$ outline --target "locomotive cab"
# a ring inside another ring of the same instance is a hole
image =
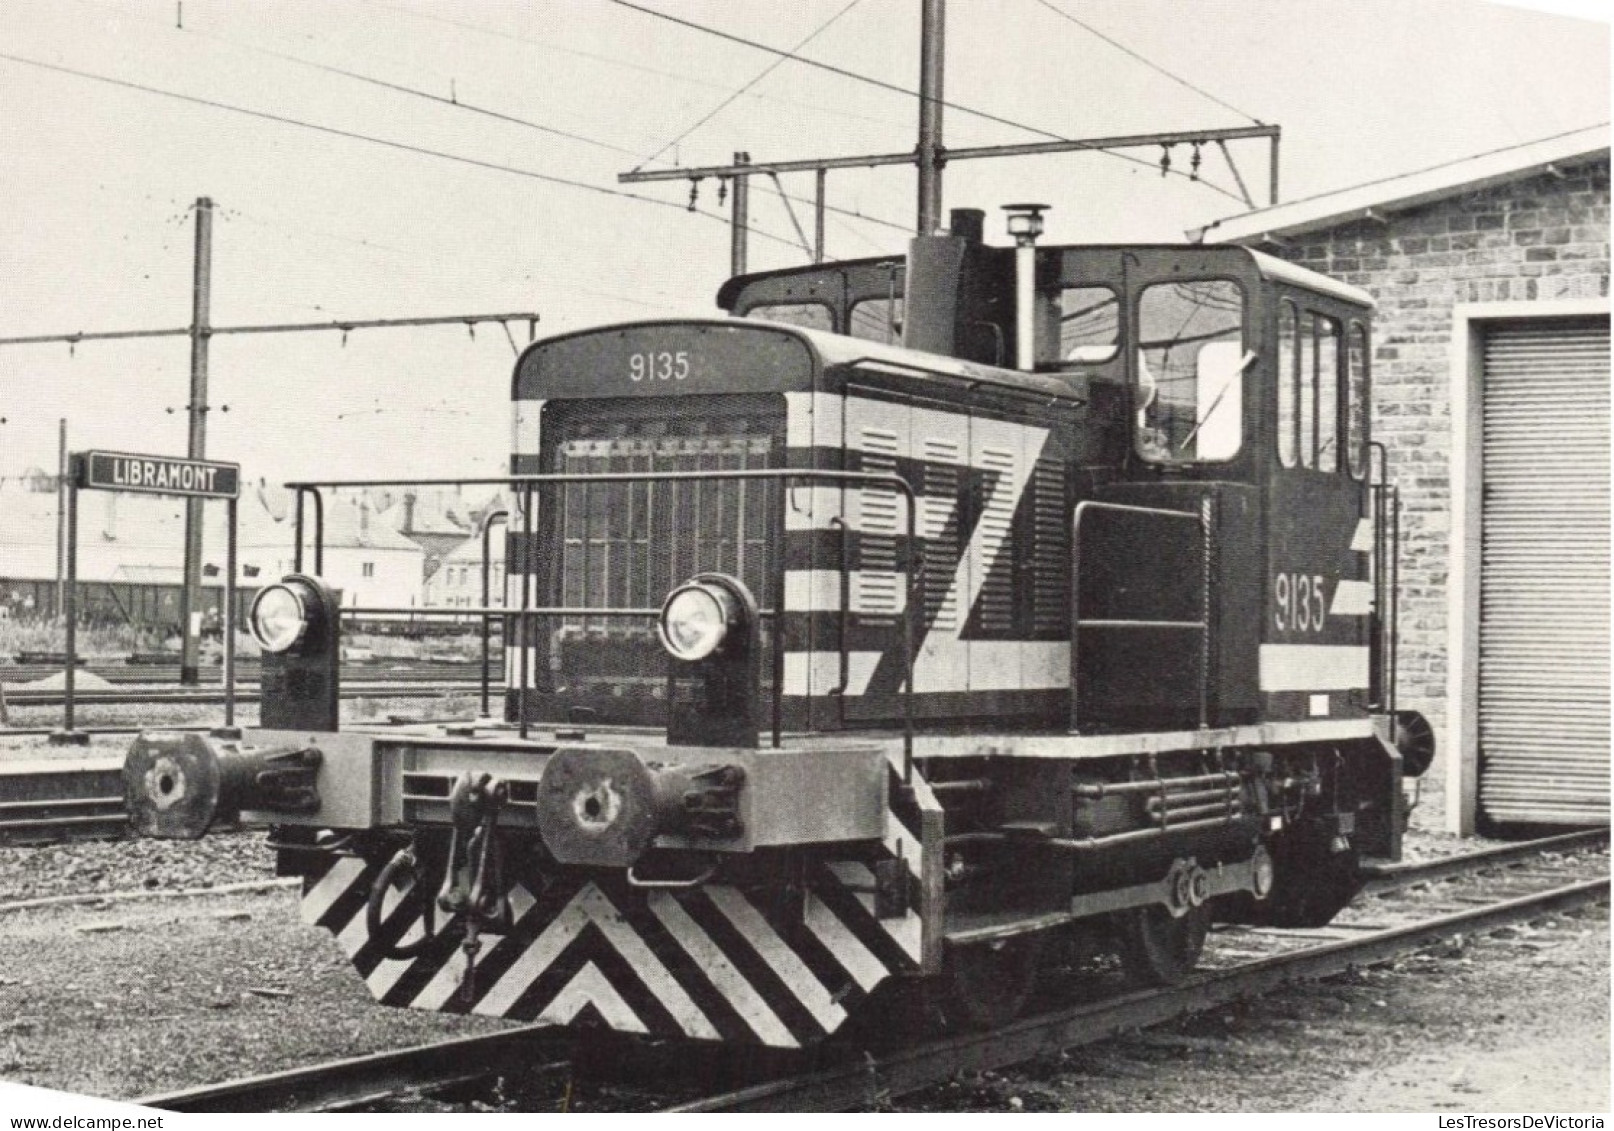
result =
[[[1246,249],[1154,245],[1037,247],[1028,220],[1014,249],[987,246],[980,213],[963,211],[948,234],[917,238],[905,260],[867,260],[736,278],[719,293],[731,317],[640,322],[567,334],[532,344],[515,364],[506,588],[502,603],[506,682],[502,721],[381,733],[338,726],[337,607],[300,567],[256,630],[308,645],[266,690],[265,727],[239,736],[142,735],[125,765],[137,827],[153,835],[199,835],[222,810],[270,824],[284,871],[304,877],[304,917],[333,931],[383,1003],[788,1048],[832,1036],[868,996],[900,984],[943,988],[954,1020],[992,1025],[1019,1007],[1047,936],[1075,932],[1116,945],[1135,977],[1171,982],[1191,970],[1211,919],[1326,923],[1356,891],[1366,858],[1395,858],[1407,813],[1402,781],[1427,765],[1426,731],[1394,710],[1391,488],[1370,476],[1367,367],[1372,301],[1365,293]],[[297,484],[300,548],[304,501],[343,484]]]

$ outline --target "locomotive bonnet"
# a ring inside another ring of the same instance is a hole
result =
[[[1049,941],[1079,934],[1115,950],[1139,981],[1174,982],[1190,972],[1213,920],[1322,925],[1353,897],[1369,862],[1397,859],[1408,809],[1403,787],[1434,755],[1427,723],[1394,703],[1394,503],[1385,450],[1369,436],[1372,299],[1365,292],[1245,248],[1166,245],[1038,246],[1042,206],[1013,207],[1014,248],[986,244],[982,212],[955,211],[950,232],[916,238],[905,259],[858,260],[735,277],[718,294],[726,316],[610,325],[535,342],[516,361],[504,601],[478,613],[501,620],[505,647],[503,717],[443,728],[341,726],[338,711],[341,619],[353,614],[318,576],[321,492],[358,483],[299,483],[297,570],[260,593],[250,619],[264,653],[262,727],[207,736],[144,733],[124,769],[135,827],[149,836],[199,837],[225,812],[268,826],[282,873],[303,878],[302,918],[333,933],[378,1002],[675,1038],[794,1048],[832,1037],[875,996],[919,992],[955,1025],[997,1025],[1019,1011]]]

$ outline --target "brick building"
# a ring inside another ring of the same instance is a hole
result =
[[[1607,823],[1609,780],[1609,133],[1606,125],[1217,221],[1202,231],[1204,241],[1244,243],[1369,290],[1378,300],[1373,353],[1373,439],[1385,443],[1402,496],[1400,702],[1423,711],[1435,725],[1442,749],[1433,774],[1445,782],[1448,826],[1467,833],[1479,823]]]

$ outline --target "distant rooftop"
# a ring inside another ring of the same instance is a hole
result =
[[[1468,192],[1550,173],[1610,158],[1609,122],[1597,125],[1322,194],[1221,219],[1187,234],[1193,241],[1211,243],[1246,243],[1273,242],[1357,220],[1375,218]]]

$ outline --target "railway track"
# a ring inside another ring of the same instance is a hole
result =
[[[480,677],[480,662],[474,660],[425,662],[402,660],[343,664],[343,679],[377,682],[440,681]],[[176,664],[80,663],[76,670],[116,684],[137,684],[178,685],[180,671]],[[26,691],[25,685],[61,675],[63,664],[52,664],[0,665],[0,683],[8,687],[8,697],[13,689]],[[260,670],[256,661],[244,660],[237,664],[237,678],[239,683],[257,683]],[[203,666],[198,673],[201,686],[220,685],[223,671],[217,666]],[[503,681],[502,664],[491,664],[491,679]]]
[[[503,1072],[537,1073],[547,1068],[564,1069],[574,1040],[566,1031],[546,1026],[530,1027],[353,1058],[201,1088],[144,1097],[135,1101],[141,1105],[176,1112],[329,1112],[355,1109],[401,1093],[446,1089],[458,1084],[471,1084]]]
[[[0,844],[115,837],[126,834],[127,822],[121,759],[103,759],[94,761],[69,761],[55,760],[0,762]]]
[[[1370,885],[1370,893],[1391,899],[1367,899],[1354,921],[1340,921],[1321,936],[1314,932],[1268,932],[1235,927],[1231,933],[1286,938],[1296,945],[1252,959],[1226,958],[1178,987],[1127,992],[1052,1010],[991,1032],[962,1034],[910,1044],[874,1055],[854,1049],[827,1050],[829,1063],[751,1081],[727,1090],[661,1103],[661,1110],[677,1112],[756,1111],[835,1111],[868,1106],[946,1082],[958,1075],[1001,1068],[1302,983],[1388,960],[1443,940],[1608,902],[1608,875],[1562,883],[1563,875],[1531,868],[1530,863],[1608,843],[1608,830],[1593,830],[1385,869]],[[148,1097],[136,1102],[172,1111],[319,1111],[350,1110],[510,1074],[524,1081],[546,1076],[565,1079],[569,1099],[573,1068],[565,1058],[581,1050],[562,1030],[531,1026],[495,1035],[436,1044]],[[1387,903],[1403,903],[1418,884],[1432,889],[1417,895],[1418,914],[1404,922],[1388,925],[1360,921],[1362,916],[1382,916]],[[588,1058],[607,1065],[613,1078],[668,1058],[616,1050],[610,1056]],[[1483,874],[1495,889],[1482,897],[1471,892],[1435,893],[1434,884]],[[687,1081],[691,1067],[718,1054],[701,1050],[671,1058]]]
[[[78,839],[113,839],[127,835],[127,812],[120,757],[92,759],[0,760],[0,845],[51,842]],[[149,723],[142,725],[79,728],[88,735],[127,735],[157,726],[165,730],[204,732],[214,729],[212,724],[171,725]],[[55,727],[0,728],[0,738],[37,738],[53,734]],[[388,688],[386,698],[425,698],[446,693],[441,688],[400,693]],[[470,723],[470,719],[457,717],[449,719],[393,719],[397,722]],[[357,688],[344,697],[357,698],[374,693]],[[158,702],[209,702],[195,699],[163,699]],[[146,699],[117,699],[117,703],[146,703]]]
[[[222,704],[226,698],[224,688],[217,686],[144,685],[75,690],[75,702],[78,706],[153,704]],[[348,681],[343,684],[341,694],[344,699],[371,698],[432,698],[447,695],[475,695],[480,693],[480,680],[436,681],[409,679]],[[59,688],[32,690],[24,686],[6,691],[7,702],[11,708],[62,706],[65,694]],[[259,691],[255,685],[239,684],[234,697],[239,704],[259,701]]]

